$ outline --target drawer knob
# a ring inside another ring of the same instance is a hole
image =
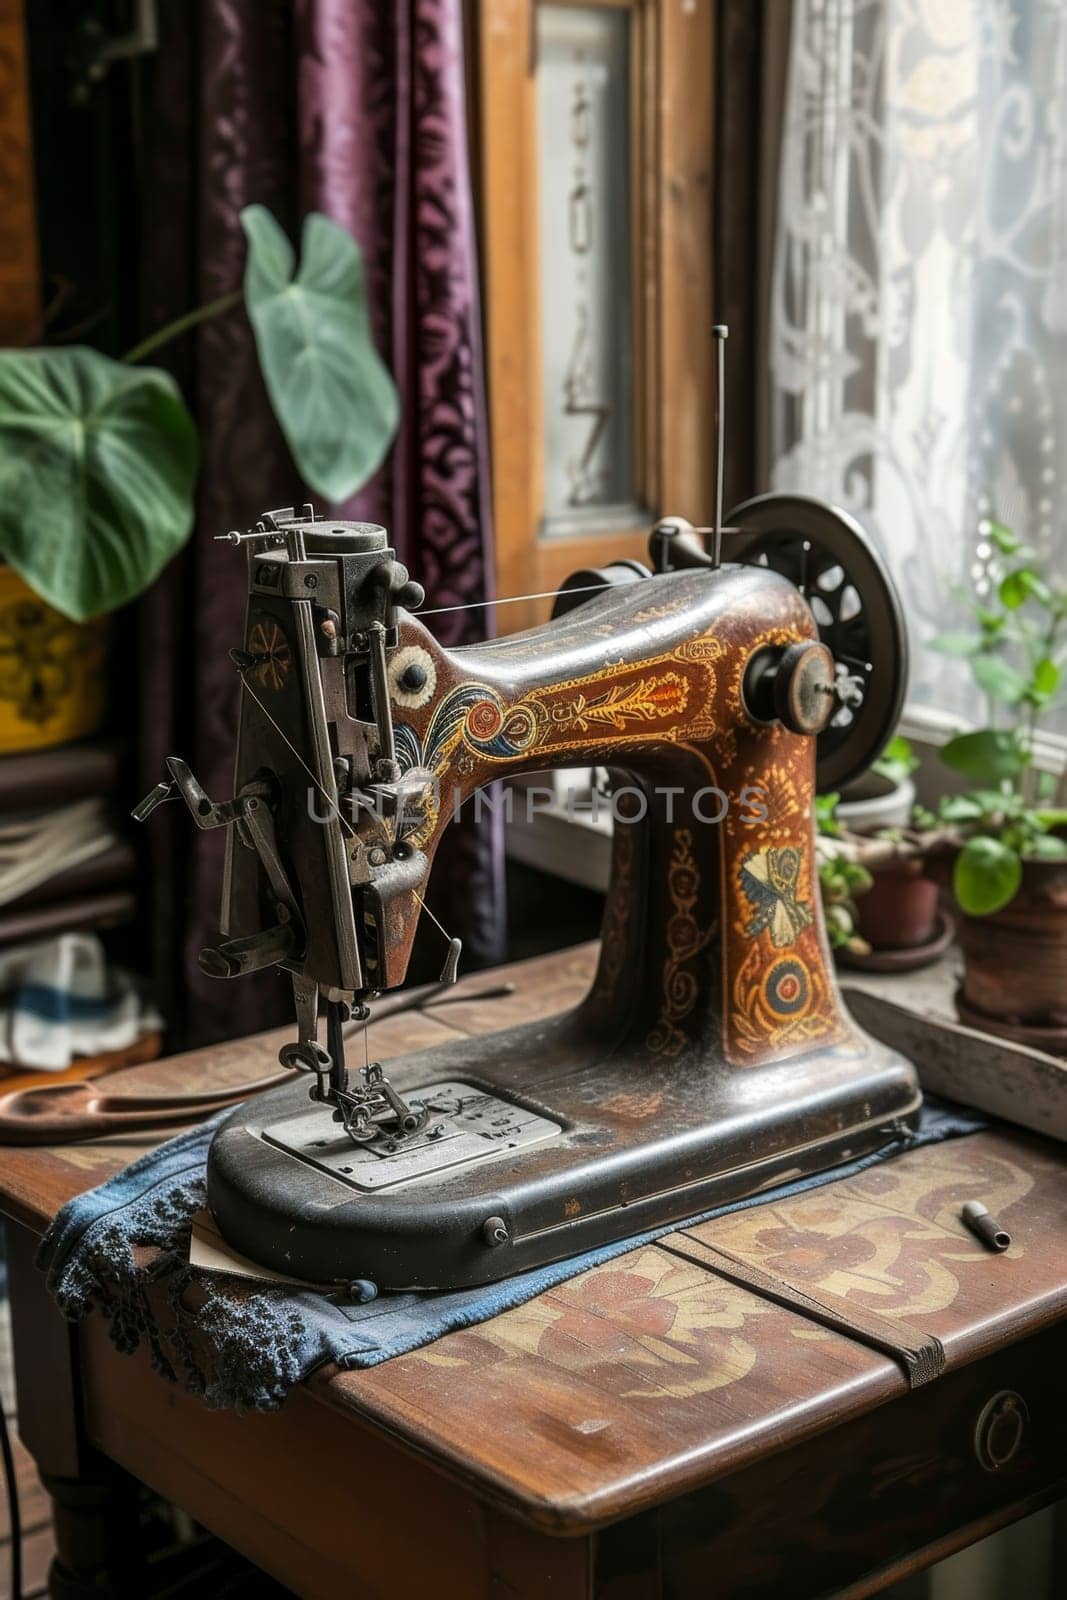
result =
[[[1025,1401],[1016,1391],[1004,1390],[994,1395],[980,1411],[975,1427],[974,1444],[976,1456],[983,1469],[990,1472],[1000,1471],[1010,1464],[1020,1449],[1029,1415]]]

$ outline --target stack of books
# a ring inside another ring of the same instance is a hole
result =
[[[136,862],[133,846],[116,831],[111,820],[110,798],[118,786],[118,755],[116,746],[97,740],[42,751],[0,757],[0,946],[31,941],[73,929],[97,929],[131,920],[136,908],[134,889]]]

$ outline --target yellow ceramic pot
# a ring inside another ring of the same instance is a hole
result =
[[[0,754],[44,748],[86,737],[99,727],[105,710],[105,668],[108,620],[105,616],[77,625],[49,606],[7,564],[0,564]]]

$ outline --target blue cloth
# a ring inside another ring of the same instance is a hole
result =
[[[367,1304],[357,1305],[341,1294],[253,1284],[246,1280],[194,1271],[187,1259],[192,1216],[206,1203],[206,1156],[211,1137],[226,1112],[160,1146],[99,1187],[73,1199],[57,1215],[43,1239],[38,1261],[61,1308],[74,1320],[95,1308],[107,1316],[115,1345],[130,1352],[145,1340],[158,1371],[185,1384],[215,1406],[274,1410],[293,1386],[328,1361],[345,1368],[367,1368],[429,1343],[448,1332],[480,1323],[582,1272],[678,1228],[731,1212],[774,1202],[861,1171],[904,1150],[975,1132],[989,1124],[981,1114],[927,1097],[918,1130],[864,1157],[768,1191],[496,1283],[457,1291],[385,1294]]]

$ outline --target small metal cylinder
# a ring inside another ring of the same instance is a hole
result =
[[[990,1249],[998,1253],[1007,1250],[1011,1244],[1011,1236],[990,1214],[986,1206],[979,1201],[971,1200],[964,1204],[961,1211],[962,1219],[971,1232]]]

